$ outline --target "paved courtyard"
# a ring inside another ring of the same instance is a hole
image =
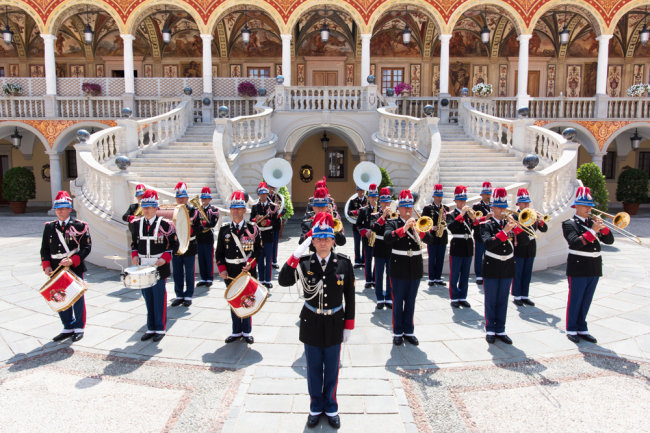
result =
[[[302,304],[295,289],[275,285],[265,306],[253,319],[254,345],[223,342],[230,332],[230,313],[223,297],[225,286],[220,280],[209,290],[198,288],[193,306],[168,308],[168,335],[158,343],[139,341],[145,326],[145,307],[139,291],[125,289],[119,281],[119,272],[90,266],[86,277],[88,281],[86,337],[75,344],[50,342],[62,326],[37,292],[46,279],[38,261],[43,222],[51,219],[36,212],[17,217],[4,212],[0,214],[0,377],[0,431],[25,432],[77,431],[132,432],[304,432],[309,403],[303,349],[298,340],[298,314]],[[506,327],[515,344],[486,344],[483,334],[483,295],[471,279],[469,309],[451,310],[446,288],[421,285],[414,318],[420,346],[392,346],[390,310],[375,310],[373,289],[364,289],[363,272],[357,270],[356,327],[342,352],[338,392],[343,432],[601,432],[647,432],[647,415],[650,411],[650,249],[650,217],[634,217],[630,230],[641,235],[646,245],[639,246],[618,237],[614,246],[605,247],[604,270],[589,316],[589,327],[599,344],[569,343],[564,333],[567,287],[563,266],[534,273],[531,295],[537,306],[517,308],[510,302]],[[297,246],[298,222],[289,222],[279,252],[283,262]],[[315,431],[330,431],[324,419]],[[342,251],[351,255],[352,236]],[[168,296],[173,296],[172,282],[168,280]]]

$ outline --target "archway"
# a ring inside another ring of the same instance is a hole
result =
[[[11,6],[1,10],[0,17],[3,27],[8,23],[9,28],[13,33],[13,39],[12,44],[0,43],[0,76],[13,78],[22,77],[45,77],[43,64],[44,46],[43,40],[40,36],[42,30],[37,22],[29,12],[14,6]],[[34,82],[31,87],[27,81],[17,80],[13,83],[22,86],[22,96],[29,96],[44,94],[45,82],[39,83]]]

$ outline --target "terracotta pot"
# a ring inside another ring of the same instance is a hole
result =
[[[637,215],[640,204],[638,203],[628,203],[624,202],[623,205],[624,211],[631,215]]]
[[[10,200],[9,205],[14,214],[22,214],[26,212],[26,209],[27,201],[11,201]]]

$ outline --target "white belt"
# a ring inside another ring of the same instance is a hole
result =
[[[601,256],[601,252],[587,252],[570,249],[569,250],[569,254],[577,255],[580,256],[596,258]]]
[[[375,239],[384,240],[384,236],[383,235],[379,236],[381,235],[377,235],[376,234]]]
[[[407,251],[402,250],[392,249],[392,254],[404,256],[408,256],[408,257],[420,255],[422,254],[422,250],[414,250],[416,251],[410,250],[405,250]]]
[[[270,225],[271,226],[261,227],[258,226],[258,229],[261,231],[265,231],[270,230],[274,227]]]
[[[154,265],[157,261],[162,255],[164,253],[160,253],[160,254],[151,255],[142,257],[140,257],[140,264],[144,266]]]
[[[463,239],[467,240],[468,239],[472,239],[472,235],[467,233],[465,234],[453,234],[451,235],[452,239],[456,238],[459,239]]]
[[[79,252],[79,248],[75,248],[77,249],[71,250],[69,254],[67,253],[51,254],[51,258],[54,259],[63,259],[67,257],[71,256]]]
[[[246,263],[247,259],[243,258],[231,259],[225,258],[226,262],[232,264],[239,264]]]
[[[507,255],[501,255],[486,251],[485,254],[486,256],[490,257],[503,261],[505,261],[512,258],[514,255],[515,254],[511,253]]]
[[[196,236],[192,236],[192,238],[191,236],[189,240],[192,241],[196,239]]]

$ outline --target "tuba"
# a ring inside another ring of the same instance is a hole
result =
[[[267,184],[278,189],[288,184],[292,180],[293,172],[290,163],[284,159],[280,158],[272,158],[264,164],[263,168],[262,175]],[[285,206],[285,200],[283,195],[276,191],[276,197],[279,197],[280,202],[275,201],[274,203],[279,207],[277,213],[281,214]]]
[[[201,203],[198,195],[196,195],[196,196],[189,200],[189,203],[197,209],[202,219],[208,222],[209,218],[205,212]],[[204,228],[202,233],[206,233],[212,230],[211,228]]]
[[[356,185],[365,190],[368,190],[370,185],[373,184],[380,185],[382,178],[381,171],[377,165],[368,161],[361,161],[355,168],[353,172],[353,179]],[[351,201],[358,195],[355,192],[348,200],[345,205],[344,210],[345,217],[350,223],[355,224],[357,218],[348,215],[349,206]]]

